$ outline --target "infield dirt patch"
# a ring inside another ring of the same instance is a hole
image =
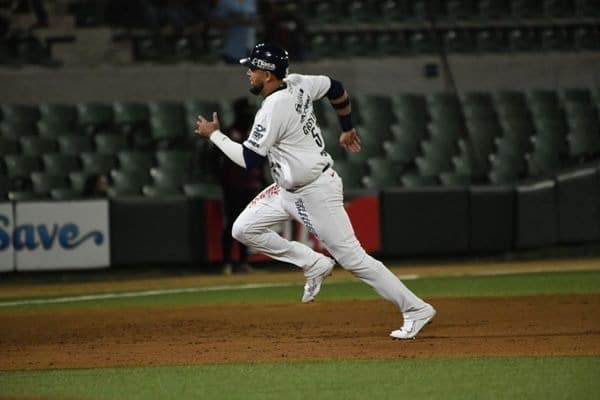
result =
[[[321,301],[310,304],[205,305],[193,307],[166,308],[87,309],[19,312],[11,311],[0,312],[0,370],[191,364],[304,360],[439,357],[541,355],[600,355],[600,294],[501,297],[438,298],[429,300],[438,310],[438,315],[416,340],[394,341],[388,337],[389,332],[402,324],[401,316],[392,305],[381,300],[355,301]]]

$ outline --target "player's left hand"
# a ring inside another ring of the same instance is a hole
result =
[[[207,120],[201,115],[198,116],[197,121],[197,128],[195,132],[202,137],[209,138],[213,132],[220,129],[220,123],[218,117],[217,112],[213,112],[213,118],[211,122]]]
[[[345,149],[351,152],[356,153],[361,150],[361,141],[359,136],[354,128],[350,129],[352,130],[342,132],[340,136],[339,141],[340,145]]]

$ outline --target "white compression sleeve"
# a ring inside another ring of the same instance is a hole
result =
[[[247,168],[243,154],[243,146],[238,143],[233,141],[219,130],[218,130],[211,133],[210,139],[224,154],[234,162],[243,168]]]

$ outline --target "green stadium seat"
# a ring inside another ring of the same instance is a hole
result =
[[[428,120],[429,120],[427,104],[425,97],[421,94],[409,93],[404,93],[400,94],[394,95],[391,96],[393,111],[397,119],[400,124],[410,121],[412,125],[417,125],[426,126]]]
[[[82,165],[82,169],[88,173],[97,174],[103,174],[108,176],[110,170],[116,167],[116,163],[115,158],[113,154],[108,154],[93,152],[84,152],[80,154],[80,158]]]
[[[112,186],[107,189],[107,194],[109,198],[132,197],[142,196],[143,194],[141,189],[136,187],[130,186]]]
[[[582,51],[592,50],[596,50],[600,48],[600,34],[597,28],[593,27],[583,26],[576,29],[573,34],[573,41],[574,49]]]
[[[0,107],[2,118],[4,121],[8,121],[13,122],[17,124],[28,124],[32,126],[38,121],[40,117],[40,113],[39,109],[36,105],[16,104],[2,104]]]
[[[527,175],[530,177],[537,177],[557,172],[562,167],[560,150],[551,144],[540,140],[535,140],[532,152],[526,154],[527,170]]]
[[[438,184],[437,178],[434,176],[424,176],[417,173],[407,173],[401,176],[401,180],[402,186],[407,188],[424,187],[437,186]]]
[[[45,153],[52,153],[57,151],[57,144],[55,140],[51,138],[38,136],[29,135],[27,136],[23,136],[19,138],[19,142],[21,147],[21,151],[23,154],[30,155],[38,156]]]
[[[116,124],[122,127],[131,127],[149,120],[150,116],[150,111],[148,106],[146,103],[138,102],[114,102],[113,105],[114,119]]]
[[[26,121],[17,121],[5,120],[0,122],[0,135],[6,138],[19,140],[17,139],[22,136],[36,135],[37,133],[36,126],[33,124]]]
[[[340,46],[338,37],[333,33],[314,32],[308,34],[308,51],[307,58],[313,60],[335,57],[339,54],[339,48]]]
[[[121,151],[127,150],[129,148],[127,139],[124,135],[116,133],[112,134],[110,133],[100,133],[95,135],[94,136],[94,140],[96,151],[100,153],[111,154],[115,154]]]
[[[344,187],[347,189],[352,190],[362,188],[362,178],[365,172],[363,168],[358,168],[354,165],[344,160],[337,160],[334,165],[333,168],[339,175],[342,178]]]
[[[447,18],[449,19],[458,21],[472,19],[477,13],[476,0],[446,0],[446,8]]]
[[[160,197],[179,196],[183,195],[183,191],[182,191],[181,187],[164,186],[150,185],[145,185],[142,189],[143,195],[147,197]]]
[[[72,171],[79,169],[80,165],[79,159],[77,155],[72,154],[56,153],[51,153],[42,155],[42,159],[44,167],[44,171],[51,173],[62,174],[66,174]]]
[[[413,161],[420,152],[420,140],[405,139],[397,139],[393,141],[385,141],[383,145],[385,157],[391,161],[402,164],[407,164]]]
[[[114,123],[114,114],[112,105],[98,102],[77,103],[78,121],[79,125],[89,133],[97,133],[101,131],[113,129]]]
[[[522,28],[514,28],[509,31],[508,36],[508,42],[510,50],[517,52],[528,52],[536,50],[540,47],[534,31],[528,29]]]
[[[184,183],[187,183],[190,179],[190,174],[185,171],[181,171],[177,170],[158,167],[154,167],[149,171],[153,181],[153,186],[162,187],[172,187],[176,188],[181,189]]]
[[[9,138],[7,137],[0,136],[0,157],[1,157],[8,154],[15,154],[19,153],[19,147],[18,140]]]
[[[523,0],[510,0],[510,5],[511,15],[516,18],[522,19],[526,19],[541,16],[542,12],[541,7],[541,1]]]
[[[183,185],[183,191],[186,196],[191,197],[198,197],[208,199],[222,199],[223,195],[221,185],[215,183],[197,182],[187,183]]]
[[[505,17],[509,14],[510,10],[509,7],[509,3],[505,0],[479,0],[479,15],[486,19],[497,19]]]
[[[57,137],[58,146],[59,152],[65,154],[74,155],[76,156],[83,152],[88,152],[92,151],[93,147],[92,139],[90,136],[76,135],[62,135]]]
[[[42,167],[38,156],[32,155],[14,154],[4,155],[4,162],[7,170],[7,174],[10,178],[21,177],[29,177],[32,172],[41,170]]]
[[[356,57],[367,56],[373,52],[372,36],[366,33],[352,32],[348,32],[340,36],[339,57]]]
[[[131,150],[129,151],[122,151],[117,154],[118,162],[121,170],[134,171],[144,171],[148,172],[150,168],[154,166],[154,153]]]
[[[64,189],[69,187],[69,183],[67,174],[56,173],[54,172],[37,171],[31,173],[30,176],[33,186],[33,190],[37,195],[42,196],[49,196],[52,189],[56,189],[60,188]]]
[[[450,52],[459,53],[469,53],[475,51],[477,48],[475,36],[470,30],[465,30],[451,29],[443,34],[443,39],[446,50]]]
[[[37,122],[37,129],[39,136],[47,137],[52,138],[56,138],[60,136],[69,135],[74,136],[78,135],[78,130],[76,127],[67,125],[63,122],[51,120],[43,120],[43,119]]]
[[[65,188],[54,188],[50,190],[50,198],[54,200],[71,200],[78,199],[82,197],[82,193],[70,187]]]
[[[542,4],[543,12],[544,16],[550,17],[563,18],[572,16],[574,13],[574,8],[572,2],[569,0],[544,0]]]
[[[468,186],[471,182],[470,176],[466,175],[462,175],[453,171],[446,171],[448,172],[443,172],[439,175],[439,179],[442,186],[448,187],[459,186]]]
[[[477,51],[485,53],[496,53],[506,51],[508,47],[507,39],[502,30],[498,29],[485,28],[476,30],[474,41],[475,41],[475,47]]]
[[[65,127],[66,128],[73,129],[77,126],[78,120],[78,113],[77,109],[73,104],[55,103],[42,103],[39,107],[41,116],[40,121],[43,121],[47,123]]]
[[[567,136],[567,139],[570,157],[574,159],[585,159],[593,157],[597,157],[600,153],[600,132],[598,126],[594,131],[586,130],[571,130]]]
[[[577,15],[583,17],[596,17],[600,16],[600,8],[597,0],[574,0],[575,8]]]
[[[588,89],[584,88],[564,88],[559,94],[560,97],[566,108],[570,104],[581,106],[588,105],[592,105],[593,101],[592,98],[591,93]]]
[[[158,150],[155,155],[157,162],[158,167],[171,170],[178,171],[191,171],[193,166],[192,163],[193,159],[193,155],[191,151],[183,150]]]
[[[68,173],[71,188],[78,193],[83,193],[85,188],[86,180],[94,173],[79,170],[75,170]]]
[[[540,35],[541,49],[548,51],[564,51],[572,49],[572,44],[571,40],[569,36],[569,32],[564,28],[548,28],[542,30]]]
[[[386,31],[382,32],[374,32],[373,43],[373,56],[377,57],[396,56],[407,52],[408,46],[404,32],[392,31]]]
[[[130,170],[114,169],[110,171],[110,175],[112,179],[113,186],[120,188],[130,188],[141,193],[141,189],[143,185],[152,184],[152,178],[149,173],[149,170]]]
[[[412,53],[416,55],[423,54],[434,54],[437,50],[436,48],[435,39],[432,34],[428,31],[416,31],[409,33],[408,37],[409,49]]]
[[[362,183],[366,188],[377,189],[382,189],[399,185],[399,167],[392,161],[382,157],[375,157],[367,160],[368,169],[370,173],[362,178]]]

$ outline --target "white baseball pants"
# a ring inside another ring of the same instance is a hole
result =
[[[334,170],[329,168],[313,182],[292,193],[274,184],[262,191],[246,208],[238,217],[233,226],[232,233],[234,238],[257,251],[277,260],[293,264],[303,269],[306,276],[310,278],[310,268],[322,255],[302,243],[286,240],[270,228],[274,225],[293,218],[302,224],[319,239],[322,244],[341,266],[372,287],[379,295],[397,305],[405,317],[419,318],[426,303],[409,290],[394,274],[379,261],[367,254],[358,241],[343,205],[343,187],[342,180]]]

